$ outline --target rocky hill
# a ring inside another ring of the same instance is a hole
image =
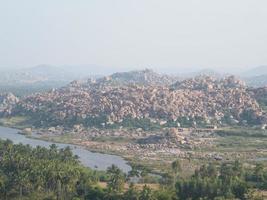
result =
[[[11,93],[4,93],[0,94],[0,116],[6,116],[11,115],[14,108],[15,108],[19,101],[19,99]]]
[[[205,90],[203,91],[212,90],[220,90],[232,88],[241,89],[247,88],[244,82],[238,79],[237,79],[233,76],[229,76],[225,78],[217,78],[210,76],[196,76],[198,77],[187,79],[182,81],[178,81],[170,87],[177,90],[178,89],[200,90]]]
[[[122,123],[125,119],[145,120],[162,125],[170,122],[174,124],[178,124],[189,123],[193,126],[199,123],[213,123],[218,124],[229,123],[233,124],[248,123],[259,123],[265,116],[255,97],[250,93],[242,81],[238,80],[231,76],[221,79],[217,79],[210,77],[202,76],[177,82],[173,84],[159,84],[160,80],[156,81],[150,76],[143,76],[154,74],[149,71],[144,71],[139,73],[135,73],[136,77],[130,74],[113,74],[111,79],[101,79],[94,81],[91,80],[86,83],[75,81],[65,87],[52,91],[28,96],[20,101],[17,108],[13,110],[13,114],[26,113],[36,116],[43,121],[50,121],[56,124],[72,123],[70,124],[80,123],[89,124],[100,123],[104,125]],[[105,84],[114,79],[124,84]],[[127,83],[135,83],[134,86]]]
[[[103,77],[96,80],[89,79],[88,83],[91,87],[95,87],[112,86],[114,87],[118,86],[133,85],[145,85],[143,86],[152,85],[166,85],[164,86],[169,85],[174,83],[179,80],[179,78],[174,76],[165,75],[159,74],[149,69],[144,69],[146,70],[137,71],[123,72],[119,72],[112,74],[113,75]]]
[[[256,99],[256,100],[259,104],[263,110],[267,110],[267,87],[261,87],[259,88],[250,88],[249,91],[250,92],[252,97]]]

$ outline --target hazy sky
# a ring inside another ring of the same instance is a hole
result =
[[[169,69],[201,67],[210,68],[244,68],[267,64],[267,0],[262,0],[0,0],[0,68],[9,67],[28,67],[43,63],[57,65],[94,64],[121,69],[142,68],[146,67],[162,69],[167,66]]]

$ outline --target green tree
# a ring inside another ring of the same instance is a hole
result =
[[[156,191],[155,195],[155,199],[160,200],[174,200],[175,198],[175,194],[170,190],[159,190],[157,191]]]
[[[140,173],[136,166],[131,167],[133,168],[128,172],[128,178],[136,177],[139,178],[140,177]]]
[[[146,185],[143,187],[143,189],[140,194],[140,198],[138,199],[143,200],[155,200],[154,196],[153,198],[153,193],[151,189]]]
[[[125,200],[139,200],[139,194],[136,188],[135,188],[133,183],[131,183],[128,190],[124,193],[123,198]]]
[[[256,178],[257,181],[259,182],[264,180],[264,165],[261,163],[257,163],[255,169],[254,170],[254,174]]]
[[[182,168],[181,167],[180,161],[178,160],[174,161],[173,161],[171,166],[172,168],[173,173],[177,176],[179,173],[179,171],[180,173]]]
[[[125,182],[125,176],[124,174],[117,166],[113,165],[107,169],[107,172],[110,176],[108,183],[108,187],[109,191],[114,192],[121,192],[123,190]]]

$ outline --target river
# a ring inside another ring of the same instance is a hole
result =
[[[80,162],[85,166],[98,170],[106,170],[110,165],[114,164],[119,167],[122,171],[126,172],[130,171],[131,168],[123,158],[119,156],[99,153],[90,152],[82,147],[74,145],[68,144],[56,143],[29,138],[23,135],[19,134],[19,130],[11,128],[1,127],[0,125],[0,139],[8,139],[12,141],[16,144],[21,143],[27,145],[27,144],[33,147],[40,146],[44,147],[48,147],[52,144],[56,144],[59,148],[63,148],[69,146],[72,150],[75,155],[79,156]]]

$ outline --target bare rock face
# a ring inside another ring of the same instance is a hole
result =
[[[174,138],[179,137],[179,133],[177,128],[171,128],[166,132],[166,136],[172,138]]]
[[[170,87],[173,89],[181,89],[200,90],[219,90],[232,88],[239,89],[246,88],[245,82],[242,81],[238,79],[233,76],[226,77],[222,79],[218,79],[213,77],[207,76],[197,76],[199,77],[192,78],[177,82]]]
[[[217,79],[210,77],[199,77],[174,83],[170,80],[166,81],[166,84],[158,84],[165,80],[161,77],[155,78],[154,72],[148,71],[143,71],[130,74],[113,74],[107,78],[85,83],[73,82],[67,86],[53,91],[29,96],[25,98],[18,103],[21,108],[28,112],[39,113],[47,113],[50,117],[63,122],[68,118],[83,119],[89,118],[92,120],[104,116],[106,117],[106,123],[111,124],[122,121],[127,118],[149,119],[153,122],[166,123],[167,120],[175,121],[182,117],[193,119],[199,118],[206,120],[214,119],[220,121],[227,116],[233,121],[238,122],[243,120],[244,113],[249,113],[256,120],[261,118],[264,114],[261,109],[255,98],[247,89],[243,82],[233,77],[228,77],[221,79]],[[120,84],[114,84],[113,80],[120,81]],[[127,84],[129,83],[141,83],[139,84]]]
[[[267,87],[263,87],[259,88],[252,88],[248,89],[249,92],[252,97],[255,98],[258,103],[265,113],[267,112]],[[263,114],[262,119],[262,123],[267,124],[267,114]]]
[[[95,87],[114,86],[138,85],[141,86],[141,85],[145,86],[150,85],[158,85],[156,86],[163,85],[169,85],[175,83],[178,79],[178,77],[177,77],[166,75],[159,74],[150,69],[147,69],[139,71],[121,72],[115,73],[109,76],[104,77],[97,80],[92,84],[90,84],[91,87]]]
[[[14,108],[17,104],[19,101],[19,100],[16,96],[11,93],[3,93],[5,94],[0,94],[0,116],[6,116],[11,114]]]

